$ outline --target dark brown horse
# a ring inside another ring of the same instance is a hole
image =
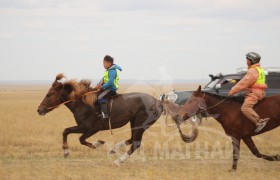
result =
[[[81,133],[80,143],[91,148],[95,148],[105,143],[106,142],[100,140],[96,143],[90,143],[85,140],[99,131],[108,130],[109,128],[109,119],[105,122],[96,116],[96,111],[93,105],[96,100],[96,93],[87,93],[94,90],[90,87],[90,81],[86,81],[84,80],[79,82],[72,80],[64,82],[65,83],[59,81],[64,78],[63,74],[58,74],[56,78],[44,99],[39,106],[37,111],[40,115],[44,115],[62,104],[65,104],[69,110],[73,113],[77,126],[66,128],[63,133],[63,142],[64,156],[66,157],[69,155],[67,137],[71,133]],[[125,125],[129,122],[131,127],[131,138],[117,144],[111,149],[110,153],[114,153],[120,146],[128,145],[132,144],[130,149],[125,154],[115,161],[115,164],[119,165],[127,159],[136,149],[140,147],[143,133],[147,129],[158,120],[161,115],[163,108],[159,100],[147,94],[141,93],[129,93],[116,96],[113,100],[111,115],[111,129],[119,128]]]
[[[240,143],[241,138],[251,151],[256,157],[271,161],[280,161],[280,155],[271,156],[265,155],[260,153],[252,140],[252,136],[260,134],[273,129],[280,125],[280,95],[277,95],[265,98],[256,105],[255,109],[258,114],[262,117],[271,117],[267,124],[260,132],[256,133],[254,131],[256,127],[253,123],[242,114],[241,109],[242,102],[239,101],[234,97],[227,98],[201,91],[201,85],[196,91],[195,91],[191,97],[178,112],[179,116],[175,117],[178,119],[182,119],[184,120],[194,115],[200,113],[207,113],[214,118],[221,124],[224,129],[226,134],[232,138],[233,150],[233,161],[232,170],[236,170],[237,166],[237,162],[239,157]]]

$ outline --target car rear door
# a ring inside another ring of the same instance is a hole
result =
[[[268,88],[266,90],[266,95],[268,96],[277,95],[275,94],[280,94],[280,73],[269,73],[266,77],[266,81]]]

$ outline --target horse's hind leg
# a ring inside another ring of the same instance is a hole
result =
[[[251,137],[247,138],[244,138],[243,140],[244,142],[255,156],[259,158],[262,158],[269,161],[280,161],[280,156],[278,155],[272,156],[268,156],[260,153],[257,148]]]
[[[116,152],[119,148],[123,146],[130,145],[132,143],[132,139],[128,139],[130,140],[122,141],[120,142],[115,145],[109,150],[109,154],[113,154],[116,153]]]
[[[132,143],[133,135],[134,128],[132,126],[132,122],[130,122],[131,132],[131,138],[125,141],[122,141],[116,144],[109,150],[109,154],[113,154],[116,153],[116,152],[119,148],[123,146],[130,145]]]
[[[159,118],[160,114],[156,117],[152,117],[148,115],[147,114],[145,110],[145,112],[141,111],[143,112],[139,112],[137,117],[132,121],[131,122],[131,137],[133,137],[129,140],[127,141],[132,144],[129,150],[118,159],[115,161],[113,162],[117,165],[120,166],[120,164],[124,162],[133,152],[141,146],[142,137],[145,130],[147,129]]]
[[[133,139],[131,143],[132,143],[131,148],[124,154],[118,159],[115,161],[113,162],[117,165],[120,166],[120,164],[122,164],[134,151],[140,147],[143,134],[145,130],[145,129],[140,128],[142,129],[137,129],[133,131]]]

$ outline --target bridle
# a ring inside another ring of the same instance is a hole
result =
[[[58,101],[59,103],[61,98],[63,102],[64,101],[62,96],[63,88],[64,90],[64,85],[63,85],[58,97],[57,96],[56,100],[49,102],[46,104],[47,106],[53,103]],[[59,105],[48,107],[48,111],[49,110],[53,109],[59,106],[60,104]],[[64,104],[68,103],[66,100]]]

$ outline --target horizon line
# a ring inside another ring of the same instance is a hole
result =
[[[121,83],[134,83],[132,82],[139,83],[147,83],[151,82],[158,83],[176,83],[193,82],[199,82],[203,81],[203,82],[207,81],[208,83],[209,79],[203,78],[205,79],[198,78],[194,78],[192,79],[183,79],[165,80],[161,80],[153,79],[149,80],[141,79],[140,80],[134,79],[123,79],[118,82]],[[42,84],[49,83],[53,82],[55,80],[0,80],[0,84],[4,84],[23,83],[23,84],[28,83]],[[99,81],[99,79],[88,79],[93,82],[94,81]]]

